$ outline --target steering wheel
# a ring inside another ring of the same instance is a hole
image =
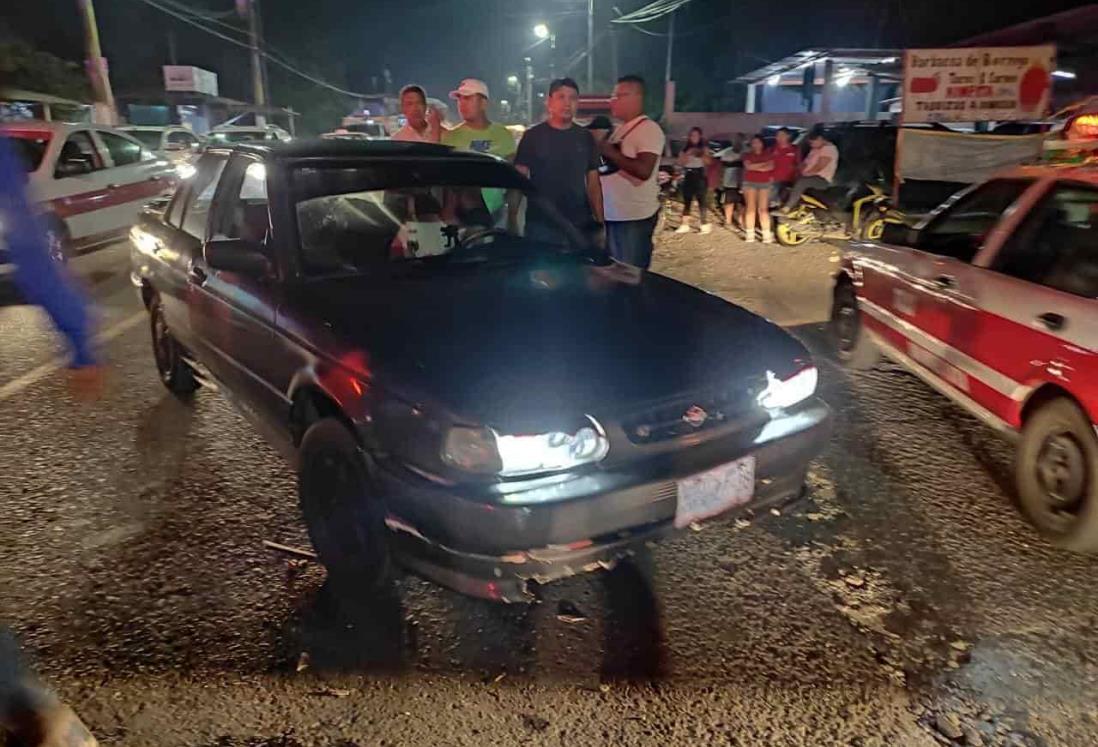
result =
[[[458,241],[458,248],[465,249],[475,246],[483,242],[484,240],[494,236],[511,236],[510,232],[506,229],[498,227],[492,226],[472,230]]]

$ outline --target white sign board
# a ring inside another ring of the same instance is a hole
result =
[[[214,96],[218,96],[218,82],[217,75],[213,72],[192,66],[172,65],[165,65],[163,68],[165,91],[194,92]]]
[[[926,49],[908,50],[905,55],[902,119],[904,123],[1039,120],[1049,112],[1052,84],[1051,74],[1055,68],[1055,46]]]

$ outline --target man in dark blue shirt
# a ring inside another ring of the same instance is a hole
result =
[[[516,166],[530,178],[539,193],[557,208],[563,217],[583,233],[597,240],[601,240],[603,220],[602,192],[598,174],[599,158],[596,145],[590,132],[574,123],[579,94],[577,84],[570,77],[552,81],[546,101],[547,120],[527,130],[519,144],[515,160]],[[528,205],[526,219],[528,235],[535,236],[546,220],[535,201]]]

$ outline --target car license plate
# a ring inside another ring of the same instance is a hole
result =
[[[755,456],[749,456],[679,481],[677,487],[677,506],[674,524],[675,528],[683,528],[695,522],[724,512],[730,509],[747,503],[753,498],[755,486]]]

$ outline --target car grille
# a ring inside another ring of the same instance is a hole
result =
[[[738,389],[660,405],[628,417],[621,422],[628,439],[635,444],[651,444],[686,437],[724,426],[733,420],[739,419],[755,410],[754,399],[746,386]]]

